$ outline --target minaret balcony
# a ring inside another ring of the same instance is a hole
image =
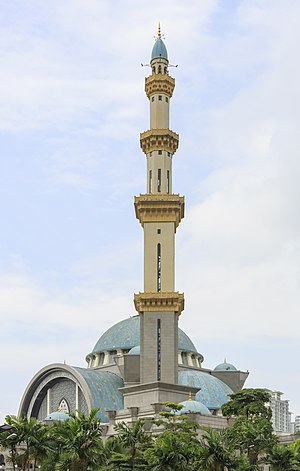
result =
[[[143,312],[159,312],[163,311],[172,312],[178,312],[179,316],[184,309],[184,294],[177,292],[156,292],[152,293],[144,292],[142,293],[134,294],[134,303],[136,311],[140,313]]]
[[[148,98],[150,99],[150,96],[157,93],[162,93],[166,95],[170,98],[172,97],[175,86],[175,79],[166,74],[153,74],[145,79],[145,91]]]
[[[178,148],[179,142],[179,135],[176,133],[168,129],[151,129],[140,134],[140,145],[144,153],[148,154],[153,151],[164,150],[172,154],[173,155]]]
[[[145,223],[156,222],[174,222],[176,229],[184,216],[184,197],[174,194],[163,194],[159,193],[157,194],[145,194],[135,197],[134,203],[136,216],[143,227]]]

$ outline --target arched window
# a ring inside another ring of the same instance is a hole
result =
[[[186,352],[182,352],[181,354],[182,362],[183,365],[188,365],[188,361],[187,354]]]
[[[159,65],[158,68],[158,73],[160,74],[162,70],[161,65]]]
[[[164,68],[164,73],[167,74],[167,67]]]
[[[113,350],[109,352],[109,362],[112,363],[114,362],[114,358],[117,354],[117,350]]]
[[[155,67],[153,65],[152,70],[152,71],[155,75]]]
[[[64,412],[68,414],[69,412],[69,406],[66,400],[63,398],[60,402],[58,408],[58,410]]]
[[[104,358],[105,356],[103,352],[101,354],[100,352],[99,361],[99,365],[103,365],[104,361]]]

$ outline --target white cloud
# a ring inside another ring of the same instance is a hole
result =
[[[51,230],[41,232],[48,253],[42,269],[39,265],[41,254],[32,248],[37,234],[24,238],[25,221],[40,207],[39,192],[30,192],[30,183],[26,187],[27,206],[22,227],[4,223],[0,257],[3,266],[0,283],[0,306],[4,339],[0,351],[8,361],[3,366],[4,376],[12,382],[15,393],[4,399],[11,412],[30,376],[45,363],[66,359],[71,363],[80,362],[100,334],[113,323],[133,313],[132,293],[142,288],[142,232],[133,232],[134,217],[130,193],[143,191],[145,162],[138,148],[138,132],[148,127],[148,104],[142,89],[143,76],[148,73],[138,65],[148,60],[156,21],[161,20],[172,62],[180,66],[174,73],[177,80],[172,110],[172,126],[181,133],[181,146],[174,159],[174,191],[187,192],[187,214],[177,234],[177,288],[186,293],[186,310],[181,323],[207,358],[207,366],[223,358],[223,349],[239,355],[241,368],[252,369],[252,384],[262,385],[262,381],[287,392],[300,410],[294,392],[299,386],[292,374],[295,339],[299,330],[299,247],[300,243],[299,200],[299,66],[297,62],[299,38],[299,3],[292,0],[247,0],[229,3],[213,1],[167,2],[129,0],[125,2],[83,0],[43,3],[32,1],[6,12],[8,21],[0,23],[2,65],[0,107],[0,129],[4,137],[11,136],[23,151],[14,158],[14,149],[5,155],[11,156],[15,185],[8,194],[21,195],[20,181],[41,178],[42,191],[59,195],[61,204],[57,206],[57,198],[47,200],[50,209],[58,214],[55,230],[68,230],[61,222],[70,211],[64,188],[90,197],[89,202],[81,207],[70,192],[70,205],[78,204],[78,222],[98,218],[100,230],[91,238],[92,224],[82,233],[81,247],[86,247],[86,257],[74,251],[72,260],[65,261],[62,247],[53,245]],[[274,367],[267,369],[281,341],[281,372],[274,380]],[[4,269],[4,259],[16,252],[14,268]],[[54,272],[49,259],[63,258]],[[14,207],[10,198],[5,198],[8,215]],[[6,184],[5,166],[1,177],[1,192]],[[40,226],[47,226],[47,208],[44,201],[45,221],[39,221]],[[35,148],[42,140],[45,147]],[[116,239],[123,241],[117,249]],[[207,353],[200,348],[205,342]],[[267,346],[263,352],[263,338]]]

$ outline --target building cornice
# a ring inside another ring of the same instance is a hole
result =
[[[150,96],[156,93],[163,93],[167,95],[171,98],[175,87],[175,79],[166,74],[153,74],[145,79],[145,91],[148,98],[150,99]]]
[[[177,292],[155,292],[153,293],[146,292],[142,293],[134,294],[134,302],[135,308],[139,313],[146,312],[159,312],[163,311],[174,312],[178,312],[179,316],[184,309],[184,294]]]
[[[178,148],[179,142],[179,135],[176,133],[168,129],[151,129],[140,134],[140,144],[142,151],[146,154],[158,150],[164,150],[173,154],[175,153]]]
[[[176,229],[184,216],[184,197],[174,194],[164,194],[160,193],[158,194],[144,194],[135,197],[134,202],[136,216],[143,227],[146,222],[174,222]]]

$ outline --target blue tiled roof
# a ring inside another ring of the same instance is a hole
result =
[[[168,59],[168,56],[166,47],[163,41],[160,37],[158,37],[153,47],[151,55],[151,60],[155,58],[164,57],[162,58]]]
[[[93,407],[96,408],[100,407],[100,411],[98,413],[101,422],[108,422],[108,418],[105,410],[118,410],[123,409],[123,397],[118,389],[125,386],[124,385],[123,379],[114,373],[108,371],[94,370],[76,367],[73,367],[84,379],[88,385],[93,401]]]
[[[234,392],[224,383],[220,380],[209,374],[202,371],[188,369],[184,370],[180,370],[178,376],[178,380],[179,384],[195,387],[200,389],[196,394],[195,399],[200,402],[204,404],[208,409],[219,409],[224,403],[228,402],[230,398],[229,395]]]
[[[208,416],[212,415],[208,408],[205,405],[198,401],[192,400],[188,400],[180,403],[183,407],[181,410],[176,412],[177,415],[181,415],[189,413],[200,413],[201,415],[205,415]]]
[[[225,362],[218,365],[214,368],[214,371],[237,371],[236,367],[229,363]]]
[[[121,321],[110,328],[100,337],[93,350],[92,353],[102,352],[108,350],[113,350],[119,348],[126,349],[130,349],[136,346],[140,345],[140,316],[134,316]],[[197,353],[197,351],[194,345],[187,335],[180,329],[178,331],[179,336],[178,341],[178,347],[180,350]]]
[[[44,420],[47,421],[64,421],[71,418],[70,417],[67,413],[66,413],[62,411],[55,411],[48,415]]]
[[[128,354],[133,355],[140,355],[140,345],[133,347],[129,352]]]

